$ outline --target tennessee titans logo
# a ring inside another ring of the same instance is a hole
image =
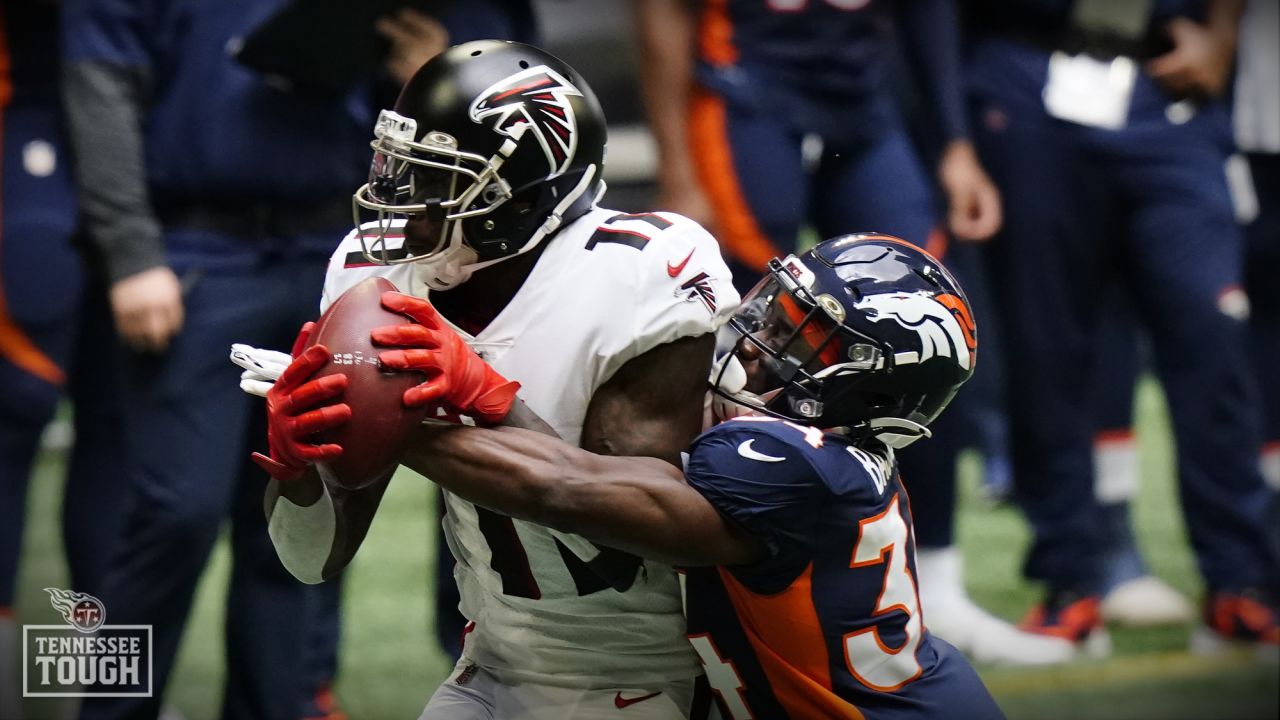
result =
[[[564,173],[575,154],[578,136],[574,113],[568,97],[583,95],[580,91],[560,75],[543,64],[512,75],[486,88],[472,103],[469,110],[471,119],[477,123],[496,115],[494,129],[518,142],[526,131],[533,133],[546,156],[549,166],[548,179]]]
[[[97,597],[83,593],[52,588],[44,588],[50,596],[51,605],[61,613],[66,622],[82,633],[90,633],[98,629],[105,621],[105,606]]]
[[[976,343],[975,326],[967,306],[962,299],[953,295],[932,296],[926,293],[899,293],[870,294],[858,302],[856,307],[869,311],[868,316],[877,322],[891,320],[919,336],[919,351],[897,351],[894,361],[900,364],[920,363],[936,356],[955,358],[961,367],[967,370],[974,366]]]

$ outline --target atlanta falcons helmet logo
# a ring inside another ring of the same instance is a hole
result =
[[[562,174],[570,164],[576,150],[578,134],[573,108],[568,100],[569,96],[582,96],[581,92],[558,73],[544,65],[539,65],[509,76],[485,89],[470,105],[469,112],[472,121],[479,123],[491,116],[498,116],[493,129],[519,142],[525,132],[532,132],[543,150],[550,168],[547,177],[552,178]]]
[[[876,322],[891,320],[904,328],[917,334],[919,338],[919,351],[899,351],[895,353],[895,362],[899,364],[920,363],[937,356],[954,358],[963,370],[973,369],[976,341],[972,317],[965,302],[955,295],[944,294],[936,296],[926,293],[895,292],[868,295],[855,305],[866,312],[868,318]]]

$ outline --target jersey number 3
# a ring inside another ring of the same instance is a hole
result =
[[[893,691],[919,676],[922,669],[915,655],[923,634],[916,584],[908,568],[908,526],[900,511],[896,494],[887,509],[878,515],[861,521],[850,567],[855,568],[886,564],[883,583],[872,617],[901,613],[902,617],[885,620],[897,624],[901,622],[906,639],[898,648],[891,648],[880,637],[882,621],[844,637],[845,658],[849,670],[862,684],[879,691]]]

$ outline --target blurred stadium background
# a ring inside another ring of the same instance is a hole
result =
[[[453,664],[435,646],[433,606],[435,492],[421,477],[404,469],[393,482],[362,551],[346,574],[338,698],[351,720],[417,718],[428,697]],[[1280,676],[1274,666],[1259,665],[1247,654],[1206,660],[1186,652],[1189,626],[1154,629],[1110,629],[1116,647],[1110,658],[1045,669],[1010,669],[979,666],[979,672],[1011,720],[1268,720],[1280,717]],[[537,0],[545,45],[583,72],[602,99],[611,124],[607,173],[612,208],[641,208],[651,197],[654,165],[633,66],[634,51],[624,0]],[[989,501],[981,491],[982,461],[976,453],[962,457],[958,531],[965,562],[968,588],[975,602],[1011,621],[1038,599],[1038,588],[1022,580],[1019,566],[1030,536],[1018,510]],[[1177,504],[1172,447],[1163,397],[1156,382],[1145,378],[1138,389],[1137,418],[1142,484],[1134,509],[1137,540],[1154,574],[1194,599],[1202,593]],[[211,720],[219,715],[223,670],[223,608],[229,571],[225,537],[203,576],[167,699],[184,720]],[[69,586],[59,530],[67,426],[53,425],[32,482],[19,586],[18,616],[34,619],[52,611],[43,588]],[[70,707],[61,700],[28,699],[24,707],[32,720],[65,718]]]

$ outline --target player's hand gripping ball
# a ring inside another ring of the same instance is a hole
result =
[[[387,291],[382,297],[383,307],[411,318],[415,322],[377,328],[372,333],[372,339],[377,345],[401,348],[383,351],[379,356],[383,365],[408,371],[419,370],[426,376],[425,381],[405,391],[402,402],[408,407],[424,407],[439,403],[458,413],[492,424],[500,422],[510,411],[520,385],[503,377],[477,355],[445,321],[428,301],[414,296]]]
[[[313,377],[317,379],[338,375],[347,378],[341,400],[351,408],[351,420],[334,428],[321,431],[314,436],[318,443],[342,447],[340,457],[321,461],[321,472],[332,476],[343,488],[356,489],[377,482],[395,469],[400,448],[409,435],[423,420],[427,407],[408,407],[401,401],[405,391],[424,382],[424,373],[383,367],[378,358],[379,350],[371,342],[371,329],[406,322],[406,316],[384,308],[380,300],[384,292],[397,290],[386,278],[376,277],[361,281],[338,298],[318,321],[306,345],[327,347],[329,360]]]

